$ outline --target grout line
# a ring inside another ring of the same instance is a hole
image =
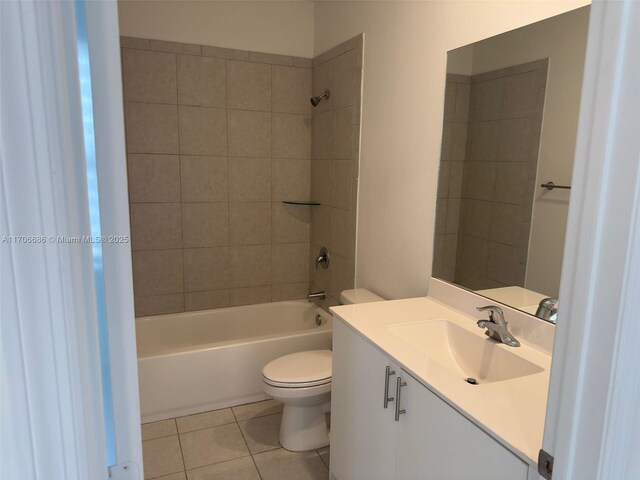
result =
[[[244,433],[240,427],[239,422],[234,411],[233,412],[233,407],[231,407],[232,413],[236,422],[236,423],[244,441],[252,461],[260,479],[261,480],[262,480],[262,476],[258,467],[255,461],[253,454],[250,449]]]

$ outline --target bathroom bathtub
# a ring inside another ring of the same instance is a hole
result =
[[[282,355],[307,350],[331,348],[331,334],[332,318],[328,313],[304,300],[297,300],[136,318],[141,415],[143,423],[261,400],[267,398],[262,389],[261,369],[266,363]],[[317,313],[323,317],[322,325],[317,327],[315,319]]]

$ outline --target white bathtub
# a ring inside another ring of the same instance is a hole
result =
[[[136,318],[141,413],[143,423],[261,400],[268,397],[262,392],[261,370],[266,363],[280,356],[299,351],[331,348],[331,334],[332,318],[328,313],[304,300],[290,301]],[[323,319],[321,327],[316,325],[315,318],[318,313]]]

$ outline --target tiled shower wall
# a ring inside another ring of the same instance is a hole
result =
[[[307,297],[309,287],[310,207],[284,206],[282,199],[308,199],[310,194],[311,108],[312,63],[310,59],[124,37],[121,41],[126,125],[135,303],[138,316]]]
[[[455,282],[456,261],[461,203],[463,171],[466,147],[469,111],[470,89],[470,76],[448,74],[446,83],[442,141],[437,198],[436,224],[435,229],[433,275],[451,282]]]
[[[319,95],[326,90],[330,89],[330,97],[312,110],[311,198],[322,204],[311,208],[310,282],[312,291],[325,290],[328,298],[321,304],[325,307],[337,304],[341,290],[354,288],[356,219],[359,155],[363,42],[362,36],[358,36],[313,59],[313,95]],[[330,265],[327,270],[314,268],[314,260],[323,245],[329,250]]]
[[[454,281],[473,290],[515,285],[524,286],[532,209],[538,162],[538,154],[546,85],[548,60],[547,59],[471,76],[470,83],[469,119],[462,182]],[[447,260],[445,243],[444,274],[451,276],[451,267]],[[445,229],[449,228],[452,211],[449,204]],[[443,151],[446,138],[443,134]]]

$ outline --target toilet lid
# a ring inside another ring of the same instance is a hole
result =
[[[266,382],[273,385],[282,386],[300,387],[320,385],[331,381],[332,369],[332,352],[329,350],[314,350],[285,355],[274,360],[265,365],[262,372]]]

